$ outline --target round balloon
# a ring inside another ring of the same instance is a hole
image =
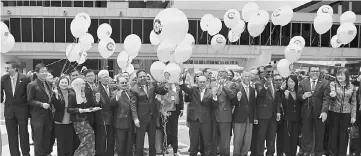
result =
[[[179,81],[180,75],[181,73],[181,69],[178,64],[174,63],[170,63],[165,67],[164,72],[163,76],[164,75],[166,81],[170,83],[180,82]]]
[[[92,47],[94,43],[94,39],[92,35],[88,33],[85,34],[85,35],[79,38],[79,44],[83,51],[87,51],[92,48]]]
[[[88,31],[88,27],[85,23],[87,22],[86,19],[82,18],[75,18],[77,19],[73,19],[71,23],[70,28],[72,35],[76,38],[78,38],[84,36],[87,32]]]
[[[0,23],[0,29],[1,27],[0,32],[0,36],[1,34],[0,38],[1,42],[0,41],[1,44],[5,41],[9,34],[10,33],[8,27],[5,23],[1,22]]]
[[[231,43],[236,42],[240,39],[240,36],[236,35],[232,30],[230,32],[229,30],[228,37],[228,38]]]
[[[190,44],[191,45],[195,43],[195,41],[194,37],[190,34],[188,33],[179,45],[184,44]]]
[[[301,57],[302,51],[295,48],[290,45],[288,45],[285,50],[285,58],[290,62],[288,63],[293,63],[295,62]]]
[[[107,59],[115,52],[116,46],[114,40],[108,37],[101,39],[98,45],[98,50],[100,54],[103,58]]]
[[[263,24],[263,20],[260,16],[254,15],[256,16],[253,16],[250,20],[248,24],[248,27],[247,28],[249,33],[252,37],[256,37],[260,35],[263,31],[265,27],[264,22]]]
[[[187,18],[185,14],[180,10],[176,8],[167,8],[158,13],[159,14],[155,17],[153,27],[153,31],[158,35],[161,42],[165,41],[163,40],[168,40],[174,44],[177,44],[181,42],[184,38],[188,31],[189,27],[188,19]]]
[[[249,20],[250,20],[252,16],[257,14],[259,10],[259,6],[255,3],[254,2],[250,2],[248,3],[243,7],[242,11],[242,15],[243,19],[245,22],[249,22]]]
[[[167,42],[162,42],[158,47],[157,51],[157,55],[159,60],[165,62],[173,60],[173,56],[171,52],[175,52],[174,51],[176,47],[176,45],[172,44],[171,43],[166,41]]]
[[[211,40],[211,44],[212,48],[216,51],[219,51],[224,48],[226,44],[226,40],[224,36],[220,34],[216,34],[218,35],[213,36]]]
[[[12,34],[8,33],[6,38],[5,38],[1,44],[1,51],[2,53],[6,53],[12,49],[14,47],[15,43],[15,39]]]
[[[290,70],[289,66],[290,64],[288,60],[286,59],[281,59],[277,64],[277,70],[282,77],[288,77],[290,74]]]
[[[354,23],[356,20],[356,14],[352,11],[347,11],[343,13],[340,17],[340,21],[341,25],[345,23]]]
[[[154,31],[151,31],[150,35],[149,39],[150,37],[150,41],[152,45],[159,45],[160,43],[160,42],[157,36]]]
[[[66,49],[66,55],[69,61],[72,62],[79,60],[81,55],[82,55],[82,49],[81,49],[79,44],[71,43],[73,44],[69,44]]]
[[[216,18],[213,18],[213,19],[210,23],[208,27],[208,34],[212,36],[213,36],[219,33],[222,28],[222,21],[221,23],[220,19]]]
[[[80,55],[79,59],[75,61],[79,64],[83,64],[86,60],[87,56],[87,52],[83,51]]]
[[[331,39],[331,41],[330,42],[332,47],[334,48],[338,48],[343,44],[341,44],[339,39],[338,39],[337,35],[334,35]]]
[[[224,15],[224,21],[225,25],[229,28],[232,28],[237,25],[240,20],[240,13],[235,9],[231,9],[227,11]]]
[[[319,34],[323,34],[327,32],[332,26],[333,22],[332,16],[328,14],[319,14],[321,15],[317,15],[317,16],[314,20],[314,25],[315,31]]]
[[[127,64],[129,64],[129,56],[127,52],[123,51],[122,52],[121,51],[117,57],[117,63],[119,67],[119,68],[124,69],[126,69]]]
[[[326,14],[332,15],[331,16],[332,18],[333,12],[333,8],[329,5],[324,5],[320,7],[317,12],[317,15]]]
[[[82,12],[83,13],[78,13],[75,17],[74,19],[78,18],[82,18],[85,19],[86,23],[84,23],[87,27],[88,28],[89,28],[91,24],[91,20],[90,16],[86,13]]]
[[[282,7],[281,7],[275,10],[272,14],[271,19],[274,25],[279,25],[284,26],[286,25],[292,20],[293,16],[293,12],[292,8],[291,8],[288,6],[284,6]]]
[[[175,48],[174,57],[174,61],[177,63],[181,63],[185,62],[191,57],[192,53],[192,48],[191,44],[187,44],[186,43],[178,45],[176,49]]]
[[[258,16],[260,16],[262,20],[262,23],[264,23],[264,25],[267,25],[270,19],[270,16],[268,12],[264,10],[260,10],[257,15]]]
[[[134,71],[135,70],[133,65],[132,64],[128,64],[126,68],[126,72],[130,74],[132,74]]]
[[[124,48],[127,53],[134,58],[139,54],[139,51],[141,47],[141,39],[139,38],[140,37],[134,34],[130,34],[132,35],[128,35],[125,39],[124,44]]]
[[[290,46],[294,47],[298,50],[300,50],[304,48],[305,46],[305,39],[301,36],[295,36],[290,40],[289,45],[292,45]]]
[[[341,44],[347,44],[351,42],[356,36],[357,34],[357,30],[356,26],[352,23],[343,23],[345,24],[341,24],[341,25],[337,30],[337,36]]]
[[[233,28],[231,29],[233,33],[239,36],[242,34],[245,29],[245,22],[242,20],[240,20],[237,25]]]
[[[112,28],[108,23],[104,23],[100,25],[97,30],[97,35],[100,40],[104,38],[109,38],[111,36],[112,32]]]
[[[154,79],[158,82],[163,82],[165,79],[164,74],[164,70],[166,66],[163,62],[159,61],[157,61],[153,63],[150,68],[150,72]]]
[[[208,31],[209,24],[210,24],[214,17],[213,15],[209,14],[205,14],[201,19],[200,24],[200,28],[201,26],[202,31]]]

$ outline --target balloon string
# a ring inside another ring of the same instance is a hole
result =
[[[49,66],[56,63],[61,61],[65,59],[61,59],[57,61],[55,61],[44,66]]]
[[[281,26],[280,29],[280,33],[279,42],[279,46],[281,46],[282,40],[282,36],[283,38],[282,34],[282,30],[283,26]]]
[[[69,61],[67,60],[63,66],[61,72],[62,74],[66,66]]]
[[[271,46],[271,42],[269,41],[271,41],[271,38],[273,33],[275,29],[275,28],[274,26],[267,41],[265,45],[266,47],[269,42],[270,42],[270,43]]]

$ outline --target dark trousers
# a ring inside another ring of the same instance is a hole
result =
[[[324,153],[322,154],[326,155],[330,155],[329,142],[330,128],[331,128],[330,125],[330,120],[326,120],[325,125],[325,129],[324,138],[323,145]]]
[[[113,156],[114,154],[115,139],[114,132],[114,127],[111,125],[103,125],[97,124],[96,127],[96,132],[95,137],[96,141],[96,156]]]
[[[300,121],[284,121],[284,148],[286,156],[295,156],[297,152],[297,147],[299,139],[300,129]]]
[[[155,144],[156,126],[156,120],[152,118],[149,122],[140,122],[140,127],[137,127],[136,130],[136,147],[135,152],[136,156],[143,156],[144,152],[144,142],[145,135],[146,131],[148,135],[149,147],[149,156],[155,156],[156,154]]]
[[[230,143],[231,135],[230,135],[232,123],[230,122],[214,122],[213,126],[211,150],[212,155],[215,155],[217,152],[217,146],[219,146],[219,151],[221,156],[229,156],[230,154]]]
[[[256,156],[257,154],[257,138],[258,124],[256,125],[255,123],[253,126],[252,133],[251,146],[250,151],[251,149],[251,155],[249,156]]]
[[[309,154],[313,153],[312,152],[312,148],[314,147],[314,154],[317,156],[318,156],[322,155],[323,151],[323,143],[325,127],[325,123],[317,116],[318,117],[303,118],[302,121],[302,130],[301,128],[302,134],[302,144],[304,152],[304,153]],[[314,144],[313,141],[313,136],[314,138]]]
[[[168,120],[167,123],[166,127],[167,133],[167,144],[172,146],[174,154],[175,153],[177,153],[178,149],[178,119],[179,117],[177,112],[176,111],[172,111],[170,116],[166,119]]]
[[[55,124],[53,129],[55,130],[55,135],[57,142],[57,150],[58,156],[72,156],[75,150],[74,149],[74,137],[76,137],[74,128],[73,124]]]
[[[190,149],[189,147],[190,156],[196,156],[198,152],[198,150],[199,140],[200,136],[204,139],[200,141],[203,141],[204,149],[204,156],[209,156],[210,154],[211,149],[212,125],[211,123],[202,123],[198,120],[196,121],[190,121],[190,135],[191,133],[190,140]]]
[[[276,119],[272,117],[269,119],[260,119],[258,120],[257,143],[257,155],[259,156],[263,156],[264,154],[264,146],[266,140],[266,146],[267,150],[266,155],[268,156],[272,155],[273,156],[275,152],[275,142],[277,127],[277,121],[275,120]]]
[[[50,140],[53,123],[49,116],[49,119],[43,119],[42,121],[38,121],[33,119],[31,121],[33,125],[34,131],[34,146],[35,156],[44,156],[50,154],[52,150],[50,146]]]
[[[330,133],[329,144],[330,150],[332,155],[342,156],[346,156],[347,152],[348,142],[348,134],[347,130],[350,122],[350,113],[339,113],[331,112],[331,111],[327,114],[329,114],[330,126]]]
[[[52,126],[53,127],[51,131],[50,140],[50,145],[49,143],[50,148],[49,146],[50,151],[51,152],[47,154],[51,154],[53,151],[53,147],[55,143],[56,136],[55,135],[55,123],[53,123]]]
[[[285,133],[284,132],[285,128],[284,123],[285,122],[283,119],[277,123],[277,127],[276,144],[277,154],[278,156],[282,156],[285,152],[284,147],[284,137]]]
[[[121,129],[117,128],[115,129],[116,137],[116,147],[117,155],[120,156],[133,156],[133,141],[134,143],[133,137],[133,133],[132,128],[125,129]]]
[[[5,123],[7,131],[8,137],[9,147],[11,156],[20,156],[19,145],[19,135],[20,137],[20,146],[22,153],[22,155],[26,156],[29,155],[30,150],[29,143],[28,123],[28,119],[19,119],[15,116],[12,117],[14,118],[5,118]]]

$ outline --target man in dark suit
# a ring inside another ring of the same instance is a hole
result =
[[[96,103],[95,98],[95,94],[97,91],[98,86],[96,85],[95,80],[95,74],[94,70],[90,69],[88,69],[83,72],[86,81],[85,88],[85,92],[87,100],[87,103],[91,105],[95,105]],[[94,113],[88,113],[87,115],[89,123],[95,132],[96,125],[95,122],[95,118]]]
[[[252,131],[254,120],[257,115],[256,108],[256,100],[255,89],[250,86],[250,81],[253,75],[248,71],[244,71],[241,76],[242,81],[239,85],[239,90],[237,94],[237,98],[233,100],[235,107],[233,114],[233,121],[234,145],[233,156],[243,156],[247,155],[251,145]]]
[[[131,101],[132,107],[136,108],[137,112],[133,117],[136,128],[136,144],[135,155],[139,156],[143,155],[144,141],[145,133],[148,132],[149,150],[149,156],[156,156],[155,144],[156,124],[156,120],[159,115],[159,111],[156,103],[155,96],[157,94],[164,95],[167,91],[163,85],[158,86],[154,83],[148,83],[147,78],[147,73],[143,70],[139,70],[136,74],[138,81],[130,90],[132,100]]]
[[[47,68],[44,64],[40,63],[35,66],[35,70],[37,77],[37,79],[29,83],[27,87],[27,95],[28,101],[31,107],[31,123],[34,129],[34,136],[35,156],[43,156],[50,155],[52,148],[50,144],[50,139],[53,122],[52,120],[51,99],[52,91],[51,86],[52,85],[45,81],[48,74]]]
[[[188,113],[187,120],[189,121],[190,135],[190,149],[189,147],[190,156],[196,156],[198,152],[199,136],[202,136],[204,148],[204,155],[206,156],[210,155],[211,147],[212,127],[211,120],[212,96],[213,98],[212,91],[207,87],[207,78],[204,76],[199,76],[197,81],[198,87],[192,87],[188,88],[185,82],[185,77],[183,77],[183,84],[181,85],[181,89],[190,96],[191,101],[188,106]]]
[[[20,156],[19,145],[19,135],[20,137],[20,146],[22,151],[22,155],[29,156],[30,149],[29,144],[28,122],[29,114],[29,106],[27,102],[27,86],[29,82],[29,78],[25,75],[19,72],[19,66],[17,62],[13,61],[5,62],[5,67],[7,74],[1,77],[1,103],[4,102],[4,95],[5,97],[5,109],[4,113],[5,119],[5,123],[7,131],[9,144],[10,154],[13,156]]]
[[[264,144],[266,140],[266,146],[267,150],[266,154],[267,156],[274,155],[275,151],[275,142],[277,127],[277,121],[279,121],[281,116],[278,103],[276,99],[276,88],[273,82],[273,68],[270,64],[264,67],[265,77],[255,84],[255,88],[257,92],[257,111],[258,129],[256,134],[257,136],[257,156],[264,156]]]
[[[320,78],[320,68],[317,66],[311,66],[309,69],[310,74],[309,75],[310,78],[302,80],[299,85],[298,94],[297,98],[302,100],[301,114],[302,120],[302,144],[304,148],[304,156],[307,156],[311,154],[312,146],[313,148],[312,139],[313,133],[315,133],[314,155],[321,156],[323,151],[323,143],[325,127],[325,122],[327,118],[328,109],[329,105],[330,93],[329,83],[327,80]]]
[[[100,98],[96,99],[98,103],[98,105],[103,109],[100,111],[96,112],[96,130],[95,134],[96,138],[96,156],[107,156],[114,155],[114,146],[115,142],[114,133],[114,128],[112,124],[113,114],[110,103],[110,99],[112,98],[112,94],[111,89],[109,85],[109,79],[110,81],[109,72],[106,70],[103,70],[99,71],[98,76],[100,83],[98,87],[98,91],[100,92],[95,94],[99,94]]]

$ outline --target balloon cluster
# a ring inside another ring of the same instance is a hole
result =
[[[76,38],[78,42],[76,43],[69,44],[66,49],[66,55],[67,59],[71,62],[75,62],[75,60],[78,64],[82,64],[86,61],[87,55],[87,51],[92,48],[92,47],[94,43],[94,39],[92,35],[88,33],[88,28],[89,28],[91,24],[91,20],[90,16],[86,13],[78,13],[72,21],[70,27],[72,35]]]
[[[13,48],[15,44],[15,40],[14,36],[10,33],[8,27],[5,23],[1,22],[0,24],[1,28],[0,30],[1,36],[0,35],[1,43],[1,51],[2,53],[6,53],[12,49]]]
[[[124,51],[120,52],[117,58],[117,62],[120,69],[121,68],[123,72],[127,72],[130,74],[134,72],[134,66],[131,64],[133,59],[137,56],[138,56],[141,46],[142,42],[139,36],[134,34],[131,34],[127,36],[124,41]]]
[[[340,21],[341,25],[340,26],[337,30],[337,36],[333,36],[331,39],[331,44],[333,48],[337,48],[341,46],[341,44],[347,44],[349,43],[356,37],[357,33],[357,29],[354,23],[356,20],[356,15],[354,12],[350,11],[345,11],[340,17]]]
[[[110,37],[112,33],[112,28],[108,23],[104,23],[100,25],[97,30],[97,36],[99,39],[100,40],[98,44],[98,50],[101,56],[105,59],[107,59],[114,54],[116,47],[115,41],[111,38]]]
[[[200,25],[200,26],[203,32],[207,31],[209,35],[213,36],[211,40],[211,44],[212,48],[216,51],[219,51],[225,47],[226,43],[226,38],[221,34],[219,34],[219,33],[222,28],[222,23],[220,19],[210,14],[206,14],[201,18]],[[225,15],[225,18],[227,18],[227,27],[233,27],[240,22],[240,15],[238,11],[234,9],[230,9],[232,10],[227,11]],[[236,34],[235,37],[231,36],[233,37],[232,40],[236,40]]]

